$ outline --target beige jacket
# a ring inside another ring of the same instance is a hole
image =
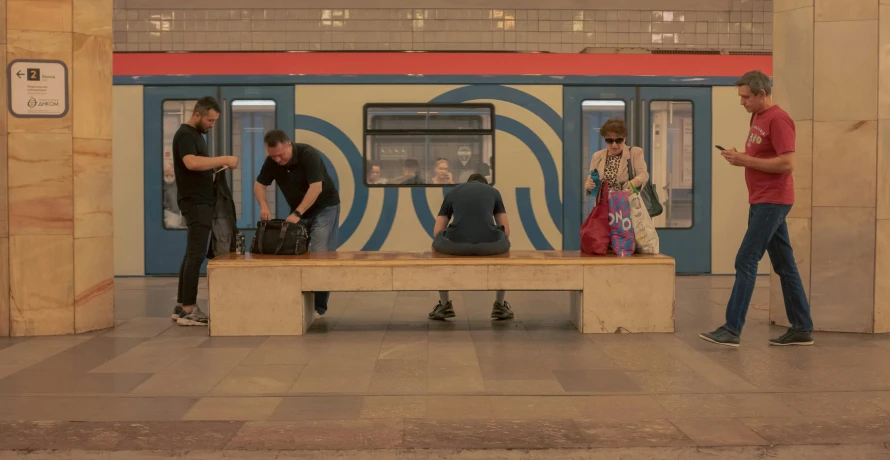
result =
[[[634,186],[638,188],[647,182],[649,178],[647,168],[642,149],[638,147],[631,147],[625,146],[619,166],[618,181],[623,184],[629,180],[628,175],[628,159],[630,158],[633,165],[634,171],[632,179],[636,179]],[[601,180],[604,176],[604,168],[608,149],[604,149],[594,153],[591,160],[589,171],[596,169],[599,172]]]

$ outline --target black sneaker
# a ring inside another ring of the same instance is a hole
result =
[[[699,334],[699,337],[709,342],[730,347],[739,347],[740,341],[739,336],[729,331],[722,326],[721,327],[712,332],[704,333]]]
[[[437,320],[441,321],[449,318],[455,317],[455,313],[451,301],[449,301],[443,305],[440,301],[429,315],[429,319]]]
[[[171,316],[171,320],[176,321],[180,318],[182,318],[188,315],[188,314],[181,306],[177,305],[174,309],[174,312]]]
[[[794,346],[792,345],[804,346],[813,345],[814,341],[811,332],[796,331],[789,328],[787,332],[781,336],[777,338],[769,340],[769,345],[776,346]]]
[[[504,301],[503,304],[496,302],[493,304],[493,308],[491,314],[491,318],[495,320],[506,320],[514,318],[514,314],[508,302]]]

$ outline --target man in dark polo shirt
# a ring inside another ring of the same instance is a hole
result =
[[[338,239],[340,201],[338,192],[322,161],[321,154],[313,147],[307,144],[293,143],[283,131],[273,130],[265,134],[264,141],[268,155],[254,184],[254,194],[260,207],[262,220],[272,219],[272,213],[266,200],[266,188],[274,181],[281,190],[291,210],[286,220],[293,223],[303,222],[307,227],[309,234],[309,252],[337,251]],[[322,316],[327,310],[329,292],[315,292],[315,311]]]
[[[172,141],[173,149],[174,172],[177,191],[177,202],[187,225],[187,245],[179,275],[177,305],[171,318],[181,325],[190,326],[208,326],[208,317],[196,306],[200,268],[206,255],[215,206],[213,170],[225,166],[235,170],[240,162],[237,156],[210,156],[203,136],[212,129],[220,115],[220,108],[214,97],[204,97],[197,101],[190,119],[177,130]]]
[[[484,256],[501,254],[509,251],[510,247],[509,237],[510,231],[509,223],[501,195],[494,187],[490,186],[484,176],[477,173],[469,176],[467,182],[454,187],[445,198],[435,223],[433,249],[440,253],[461,256]],[[429,319],[440,320],[456,316],[447,291],[440,291],[440,301],[429,315]],[[514,315],[510,306],[505,300],[505,292],[499,289],[490,318],[497,320],[513,319]]]

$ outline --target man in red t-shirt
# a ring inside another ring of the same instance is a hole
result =
[[[769,341],[770,345],[811,345],[813,326],[810,309],[794,257],[786,221],[794,201],[793,177],[795,142],[795,126],[789,115],[771,100],[771,79],[761,72],[753,71],[745,74],[736,84],[741,103],[752,116],[744,153],[732,148],[721,152],[725,160],[734,166],[744,167],[750,205],[748,227],[735,261],[736,278],[727,307],[725,324],[714,331],[700,334],[701,339],[727,346],[738,347],[747,312],[754,290],[759,260],[768,252],[775,272],[780,277],[787,317],[792,327],[780,337]]]

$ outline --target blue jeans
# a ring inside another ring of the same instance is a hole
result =
[[[325,252],[336,251],[338,244],[339,216],[340,205],[336,204],[322,209],[310,219],[306,219],[305,223],[308,229],[309,235],[309,252]],[[327,310],[327,306],[330,292],[315,292],[314,296],[315,310],[320,314],[324,314]]]
[[[792,206],[762,203],[750,205],[748,227],[735,261],[736,278],[727,307],[725,329],[740,336],[753,293],[757,274],[758,264],[765,252],[769,254],[774,271],[780,278],[787,318],[795,331],[812,332],[813,326],[810,309],[794,257],[787,226],[786,217]]]

